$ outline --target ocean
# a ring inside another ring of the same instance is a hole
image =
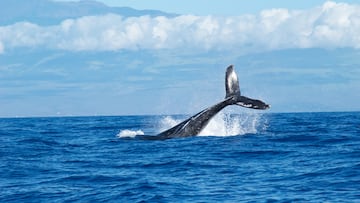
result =
[[[22,118],[0,118],[0,202],[360,202],[360,112],[312,113],[266,113],[262,114],[245,112],[240,114],[222,113],[211,121],[208,127],[199,136],[158,141],[137,139],[136,135],[154,135],[186,118],[186,115],[154,116],[118,116],[74,117]]]

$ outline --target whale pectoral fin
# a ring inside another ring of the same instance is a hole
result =
[[[260,100],[252,99],[247,97],[241,96],[240,96],[235,104],[240,106],[248,108],[264,110],[270,108],[270,105],[267,104]]]

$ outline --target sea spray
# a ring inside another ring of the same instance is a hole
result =
[[[229,112],[224,111],[219,113],[210,120],[208,125],[200,132],[199,136],[232,136],[248,134],[254,134],[258,132],[258,129],[262,130],[264,128],[263,123],[261,117],[262,114],[255,113],[251,113],[233,114]],[[189,117],[183,116],[165,116],[159,118],[156,125],[155,125],[157,129],[154,134],[148,134],[151,135],[155,135],[166,130],[171,128],[183,121]],[[117,135],[117,137],[122,138],[133,138],[139,135],[144,135],[144,129],[135,130],[131,129],[125,129],[120,131]],[[156,121],[153,122],[156,123]]]
[[[260,118],[260,114],[233,114],[221,112],[210,120],[209,124],[200,132],[199,136],[231,136],[257,133],[257,129],[259,125]]]
[[[216,116],[212,118],[207,126],[200,132],[199,136],[231,136],[257,133],[257,130],[260,125],[261,115],[256,113],[233,114],[225,112],[219,112]],[[183,121],[186,117],[182,119],[175,118],[171,116],[165,116],[159,120],[158,129],[159,133],[172,127]]]
[[[171,116],[166,116],[162,118],[161,118],[158,125],[158,129],[159,129],[158,131],[159,133],[166,130],[171,128],[172,127],[173,127],[183,121],[185,119],[176,119]]]

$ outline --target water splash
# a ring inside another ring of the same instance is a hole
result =
[[[166,130],[171,128],[172,127],[173,127],[183,121],[183,119],[176,119],[170,116],[166,116],[162,118],[159,122],[158,127],[158,131],[159,133]]]
[[[200,132],[199,136],[232,136],[248,134],[255,134],[260,130],[264,129],[264,124],[261,114],[256,113],[252,113],[232,114],[228,112],[223,111],[218,113],[215,117],[211,119],[208,125]],[[183,121],[186,117],[181,118],[170,116],[166,116],[159,119],[158,121],[158,125],[154,128],[158,128],[155,131],[159,133],[168,129],[174,126]],[[120,131],[117,135],[117,137],[122,138],[134,138],[138,135],[144,135],[144,132],[141,130],[132,130],[126,129]]]
[[[253,134],[257,133],[257,129],[259,125],[260,118],[260,114],[229,114],[221,112],[214,117],[204,129],[200,132],[199,136],[231,136],[249,134]]]
[[[129,130],[125,129],[127,130],[123,130],[118,133],[117,137],[122,138],[133,138],[137,136],[138,135],[144,135],[144,132],[142,130],[132,131],[134,130]]]
[[[254,134],[258,132],[257,129],[261,127],[261,114],[254,113],[234,114],[223,112],[219,112],[215,117],[211,119],[208,125],[200,132],[199,136],[231,136],[249,134]],[[170,128],[184,120],[180,119],[176,119],[170,116],[166,116],[159,121],[159,133]]]

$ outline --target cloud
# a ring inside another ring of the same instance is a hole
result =
[[[75,19],[68,19],[55,26],[41,26],[27,22],[21,22],[11,25],[0,27],[0,54],[9,49],[30,47],[76,51],[104,51],[173,49],[206,51],[211,50],[240,50],[244,51],[273,50],[292,48],[337,48],[341,47],[360,48],[360,5],[333,2],[329,1],[318,7],[306,10],[271,9],[263,11],[257,15],[247,15],[223,17],[215,16],[203,16],[183,15],[175,17],[154,17],[146,16],[125,18],[121,16],[113,14],[98,16],[87,16]]]

